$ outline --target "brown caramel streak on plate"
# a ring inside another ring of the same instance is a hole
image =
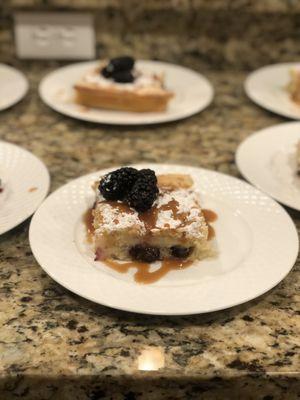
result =
[[[110,260],[105,260],[104,264],[115,271],[121,273],[126,273],[131,268],[136,268],[136,271],[134,275],[134,278],[137,283],[144,284],[148,284],[156,282],[164,276],[169,272],[173,270],[177,270],[184,269],[188,267],[192,264],[192,261],[186,261],[180,260],[173,259],[175,260],[166,260],[162,261],[160,268],[152,272],[150,270],[151,265],[147,263],[137,262],[132,262],[120,263],[116,261]]]
[[[187,261],[177,260],[163,260],[160,267],[156,271],[150,272],[150,264],[142,264],[138,269],[134,276],[137,283],[148,284],[156,282],[171,271],[176,270],[184,269],[190,266],[192,263],[191,261]]]
[[[116,261],[110,260],[105,260],[104,263],[105,265],[119,273],[126,273],[131,267],[135,267],[136,266],[134,262],[120,263]],[[147,265],[146,263],[145,265]]]

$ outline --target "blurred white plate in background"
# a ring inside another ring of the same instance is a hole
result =
[[[1,88],[0,93],[0,111],[5,109],[13,105],[19,101],[24,97],[28,90],[28,82],[26,77],[21,72],[14,68],[4,64],[0,64],[0,84]]]
[[[74,118],[97,123],[124,125],[155,124],[183,119],[199,112],[206,108],[211,102],[213,98],[213,88],[209,81],[202,75],[189,69],[179,66],[157,61],[137,61],[136,66],[141,70],[150,73],[163,73],[165,77],[165,86],[176,94],[170,102],[166,112],[152,113],[135,113],[131,112],[103,110],[94,108],[89,108],[76,104],[74,100],[74,92],[73,87],[76,82],[91,69],[95,68],[100,63],[97,61],[73,64],[60,68],[48,74],[41,82],[39,88],[39,92],[42,99],[48,106],[61,113]]]
[[[35,211],[47,194],[49,189],[50,179],[48,171],[43,162],[30,152],[18,146],[5,142],[0,141],[0,178],[3,186],[3,190],[0,194],[0,234],[7,232],[28,218]]]
[[[290,80],[290,70],[296,67],[300,68],[300,63],[284,63],[282,64],[277,64],[266,66],[255,71],[250,74],[245,81],[244,85],[246,93],[253,102],[262,107],[270,111],[283,116],[294,119],[300,119],[300,105],[298,105],[291,100],[286,88]]]
[[[263,191],[282,203],[300,211],[300,177],[296,173],[297,164],[296,159],[296,145],[300,138],[300,122],[291,122],[277,125],[261,130],[250,136],[239,145],[236,155],[236,162],[239,169],[246,179]]]
[[[164,315],[178,315],[210,312],[238,305],[259,296],[275,286],[286,276],[293,266],[298,253],[298,236],[292,220],[281,206],[252,186],[238,179],[213,171],[197,168],[172,165],[148,164],[134,167],[154,169],[158,173],[177,173],[190,174],[194,180],[196,189],[200,192],[202,206],[218,213],[218,219],[213,224],[216,234],[217,256],[213,258],[194,262],[190,267],[171,272],[155,283],[147,285],[137,284],[133,279],[134,267],[127,273],[122,274],[112,270],[102,262],[94,260],[94,254],[86,240],[83,216],[94,203],[95,194],[91,186],[99,177],[110,170],[104,170],[81,177],[68,183],[50,195],[43,203],[32,218],[29,235],[31,248],[36,259],[44,270],[56,281],[68,289],[83,297],[100,304],[123,310],[142,313]]]

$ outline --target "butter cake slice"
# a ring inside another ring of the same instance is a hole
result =
[[[169,100],[173,97],[173,93],[165,89],[163,75],[145,73],[139,70],[134,67],[134,60],[130,57],[119,57],[108,61],[100,63],[98,68],[91,70],[78,81],[74,87],[76,94],[76,101],[84,106],[114,110],[138,112],[158,112],[166,110]]]
[[[210,252],[210,245],[208,239],[208,227],[201,208],[198,194],[193,187],[193,180],[189,175],[171,174],[157,176],[158,194],[150,209],[140,212],[126,204],[126,201],[106,200],[99,191],[93,211],[93,219],[96,259],[101,260],[111,259],[126,260],[135,260],[147,262],[168,259],[178,259],[191,260],[200,259],[208,256]]]

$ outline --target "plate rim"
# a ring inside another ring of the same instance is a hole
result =
[[[33,208],[32,206],[32,211],[31,211],[27,213],[21,218],[20,218],[9,227],[2,231],[1,229],[0,234],[0,236],[10,231],[16,227],[21,224],[33,215],[43,202],[46,198],[48,194],[50,189],[51,179],[50,173],[45,163],[40,158],[30,151],[25,148],[22,147],[13,143],[2,140],[0,140],[0,146],[3,144],[7,145],[14,148],[18,151],[24,153],[25,153],[39,162],[41,166],[45,173],[45,179],[46,177],[45,186],[45,191],[41,197],[39,201]]]
[[[282,63],[276,63],[265,65],[261,67],[256,69],[248,74],[243,83],[244,91],[248,98],[254,103],[258,106],[274,114],[282,116],[289,119],[296,120],[294,121],[300,120],[300,115],[296,116],[292,113],[278,110],[278,109],[272,106],[266,106],[265,103],[258,98],[254,95],[252,89],[250,88],[251,82],[254,78],[254,77],[263,71],[273,67],[278,67],[283,66],[287,68],[292,65],[296,66],[300,66],[300,62],[284,62]]]
[[[29,90],[29,82],[27,76],[20,70],[16,68],[5,63],[0,62],[0,67],[3,67],[19,75],[19,76],[22,80],[23,78],[24,88],[16,98],[10,102],[3,106],[0,106],[0,111],[4,111],[20,102],[27,94]]]
[[[211,105],[214,99],[215,91],[213,84],[211,82],[206,76],[199,72],[190,68],[180,65],[158,60],[153,60],[137,59],[137,62],[147,63],[162,64],[184,70],[199,77],[207,86],[209,93],[205,102],[200,108],[198,105],[197,109],[187,112],[183,115],[179,115],[168,119],[166,114],[158,120],[150,121],[152,120],[126,122],[126,120],[115,122],[112,119],[108,121],[97,121],[93,118],[89,118],[88,115],[73,115],[69,112],[65,112],[50,101],[44,93],[44,86],[46,83],[48,78],[51,78],[51,75],[61,70],[78,65],[78,66],[82,65],[92,66],[93,64],[98,65],[99,60],[86,61],[71,63],[55,69],[44,75],[39,84],[38,89],[39,96],[44,103],[50,108],[62,115],[75,119],[101,125],[122,126],[131,126],[156,125],[174,122],[186,119],[203,111]]]
[[[253,179],[249,177],[248,173],[244,172],[243,168],[241,166],[241,152],[244,146],[249,142],[258,136],[272,130],[272,129],[286,126],[291,125],[299,126],[299,137],[300,135],[300,121],[294,120],[296,121],[289,121],[278,124],[275,124],[261,129],[254,132],[249,136],[247,137],[239,144],[235,153],[235,162],[239,171],[244,178],[252,185],[279,203],[295,210],[300,211],[300,206],[296,207],[294,203],[280,199],[277,195],[270,191],[265,189],[261,184],[259,184]]]
[[[138,306],[133,308],[129,306],[118,305],[118,306],[108,302],[98,301],[91,296],[83,295],[78,291],[71,288],[68,284],[56,279],[50,268],[50,272],[48,271],[48,267],[42,264],[38,253],[33,242],[33,232],[36,218],[38,218],[38,208],[31,221],[29,229],[29,241],[32,252],[37,262],[44,271],[56,282],[70,291],[81,297],[93,302],[107,307],[135,313],[153,315],[167,315],[171,316],[188,315],[192,315],[218,311],[242,304],[261,296],[279,284],[288,274],[292,269],[295,264],[299,250],[299,240],[297,231],[294,222],[286,210],[273,199],[248,183],[238,178],[212,170],[190,166],[185,167],[207,171],[236,180],[244,185],[251,187],[252,190],[260,192],[265,197],[282,212],[285,217],[290,224],[291,232],[294,237],[295,254],[293,254],[291,265],[288,268],[276,281],[266,287],[254,296],[228,304],[218,307],[192,311],[188,309],[186,312],[166,311],[161,312],[158,310],[141,310]],[[98,170],[76,178],[68,182],[56,190],[58,190],[62,188],[66,185],[74,183],[75,180],[91,177],[100,172]],[[164,165],[170,167],[174,166],[178,167],[178,164],[155,164],[159,166]],[[132,164],[137,167],[147,165],[151,163],[147,163],[143,164]],[[55,191],[50,194],[45,201],[57,192]],[[113,167],[108,168],[102,169],[100,171],[112,169]],[[181,168],[186,166],[180,165]],[[41,208],[44,203],[42,203]]]

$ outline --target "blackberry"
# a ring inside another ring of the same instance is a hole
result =
[[[138,172],[136,169],[129,167],[126,167],[119,169],[105,175],[101,180],[99,186],[99,190],[100,192],[106,200],[123,200],[124,198],[131,189],[135,182],[138,176]]]
[[[134,81],[134,77],[131,71],[118,71],[120,72],[116,72],[112,75],[112,79],[116,82],[121,83],[130,83]]]
[[[160,252],[159,248],[145,245],[134,245],[129,251],[131,258],[137,261],[150,263],[156,261],[160,259]]]
[[[100,72],[101,72],[102,76],[103,76],[108,79],[112,77],[112,73],[110,71],[107,67],[107,66],[103,68],[102,68]]]
[[[128,56],[121,56],[123,57],[119,57],[111,59],[107,65],[103,68],[101,72],[104,77],[109,78],[114,78],[114,75],[119,72],[123,71],[127,71],[128,72],[132,70],[134,65],[135,60],[132,57]]]
[[[134,209],[139,212],[144,212],[151,208],[152,205],[157,197],[158,189],[156,185],[148,182],[147,180],[142,179],[138,179],[135,183],[132,188],[127,195],[125,199],[128,205]]]
[[[109,63],[114,72],[121,71],[128,71],[132,69],[134,65],[135,61],[133,57],[129,56],[123,56],[119,57],[116,57],[111,59]]]
[[[172,246],[170,249],[171,253],[172,256],[176,258],[187,258],[191,253],[193,249],[192,247],[185,247],[177,245],[176,246]]]
[[[157,184],[157,179],[154,171],[150,169],[143,169],[139,171],[139,179],[148,180],[146,181],[155,185]]]

